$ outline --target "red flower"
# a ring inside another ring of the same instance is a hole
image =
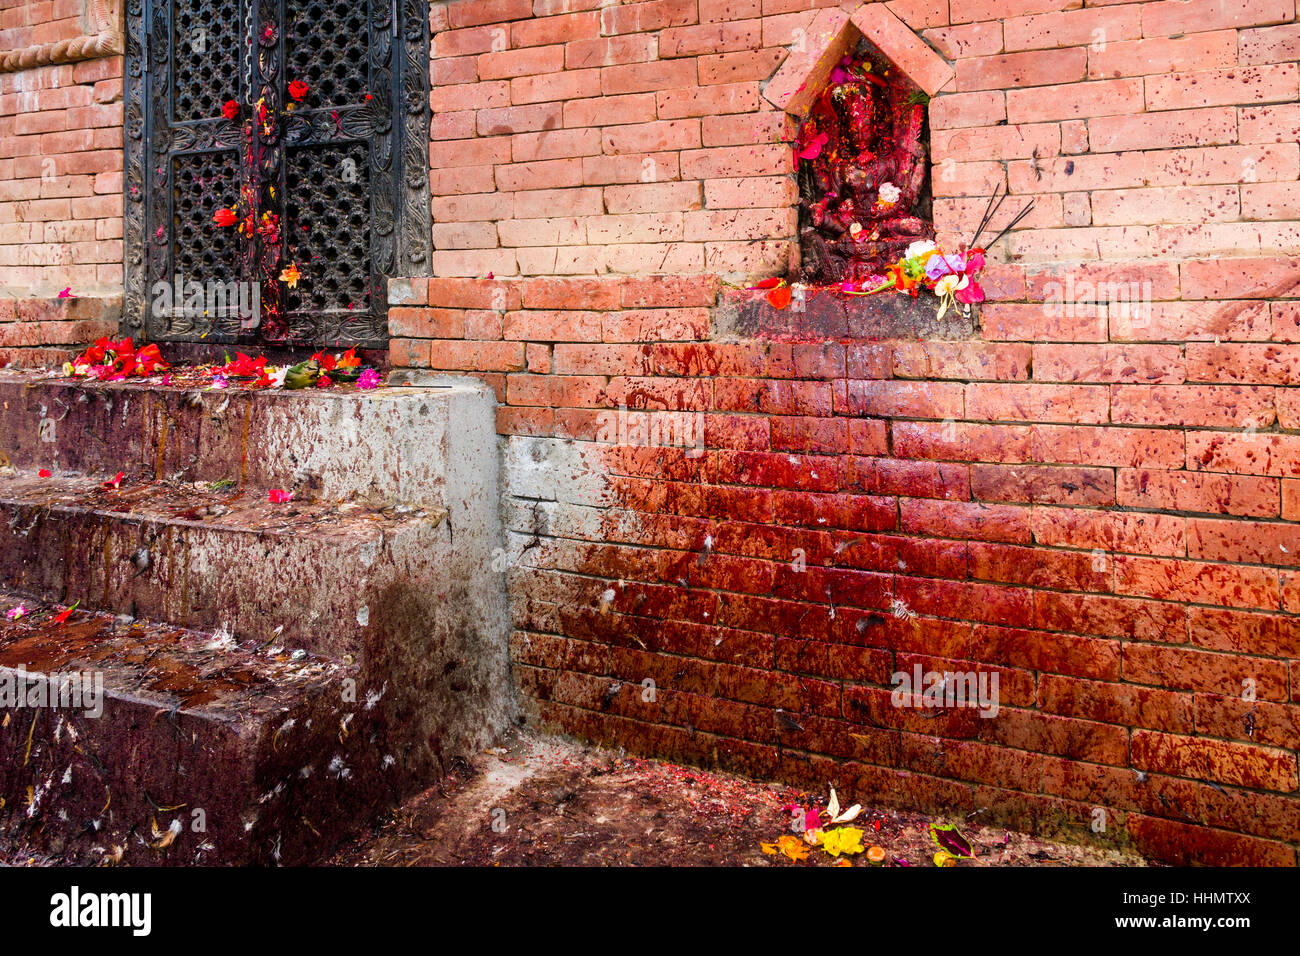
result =
[[[792,291],[789,286],[784,284],[772,290],[767,296],[767,300],[771,306],[777,309],[785,309],[792,303]]]
[[[169,367],[162,357],[157,344],[150,344],[140,349],[135,355],[136,371],[142,375],[151,375],[156,371],[165,370]]]
[[[273,489],[268,492],[268,499],[269,503],[278,504],[287,503],[293,500],[294,494],[280,489]]]
[[[222,227],[228,227],[234,225],[238,222],[238,217],[232,209],[228,208],[219,208],[214,213],[213,220],[216,225]]]
[[[227,101],[223,104],[222,113],[227,119],[233,121],[238,118],[240,111],[239,103],[236,100],[232,99]]]
[[[289,83],[288,90],[289,94],[294,101],[301,102],[306,96],[309,90],[308,84],[301,80],[295,80]]]
[[[48,478],[52,476],[51,470],[45,469],[40,469],[38,472],[38,476],[42,478]]]
[[[244,353],[238,352],[236,359],[213,371],[219,374],[242,377],[264,377],[267,360],[265,356],[254,359]]]
[[[78,601],[61,612],[56,615],[51,619],[53,623],[61,624],[65,623],[76,608],[80,602],[78,599]]]
[[[124,472],[120,471],[115,477],[103,483],[103,487],[107,489],[115,490],[119,488],[124,478]]]

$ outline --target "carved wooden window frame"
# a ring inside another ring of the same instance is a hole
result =
[[[380,65],[393,73],[392,122],[373,135],[388,137],[385,146],[391,158],[391,189],[373,191],[371,229],[381,237],[372,243],[373,271],[382,276],[422,275],[430,271],[432,246],[428,149],[430,124],[429,93],[430,41],[426,0],[369,0],[370,17],[382,17],[395,27],[388,50],[372,50],[371,55],[386,58]],[[148,280],[151,268],[148,230],[153,228],[146,185],[151,127],[143,56],[157,57],[158,50],[148,51],[147,37],[154,6],[169,0],[126,0],[124,91],[124,292],[122,333],[143,339],[151,329],[148,316],[152,301]],[[272,43],[259,43],[254,51],[240,54],[257,57],[251,74],[270,96],[279,96],[284,82],[280,30]],[[387,347],[387,298],[380,285],[379,295],[372,296],[373,312],[379,313],[374,340],[352,343],[372,348]],[[248,13],[256,12],[257,22],[280,21],[280,0],[248,0]],[[161,338],[183,342],[229,342],[243,339],[181,334]],[[286,345],[321,343],[286,341],[271,344]]]

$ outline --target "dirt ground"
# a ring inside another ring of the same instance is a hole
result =
[[[335,866],[788,866],[835,865],[835,858],[814,847],[802,863],[761,849],[791,831],[791,804],[808,807],[827,798],[661,762],[629,757],[548,737],[521,735],[473,759],[469,765],[403,805],[372,833],[355,840],[330,859]],[[884,848],[886,865],[933,866],[937,847],[930,836],[930,823],[954,823],[972,846],[976,855],[957,866],[1143,866],[1141,857],[1040,839],[997,827],[974,828],[961,819],[944,820],[913,813],[868,807],[849,825],[863,829],[862,845]],[[868,865],[864,855],[843,856],[854,865]]]
[[[325,865],[353,867],[495,866],[827,866],[838,860],[796,839],[785,843],[804,859],[797,863],[776,849],[781,836],[793,835],[791,807],[824,806],[827,797],[662,762],[630,757],[553,737],[523,734],[466,762],[432,788],[410,799],[370,830],[344,845]],[[862,830],[862,846],[884,849],[883,865],[932,867],[937,847],[930,834],[931,823],[955,825],[974,850],[974,857],[955,862],[960,866],[1146,866],[1146,861],[1136,855],[1036,838],[1020,832],[885,808],[867,807],[848,825]],[[48,856],[29,847],[0,844],[0,866],[94,865],[90,858]],[[838,857],[839,865],[869,866],[865,853]]]

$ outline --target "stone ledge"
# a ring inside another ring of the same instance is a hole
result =
[[[770,305],[763,295],[746,290],[725,290],[714,323],[721,338],[760,338],[796,341],[911,339],[935,339],[962,340],[971,338],[976,330],[978,313],[973,310],[968,316],[951,309],[941,320],[937,316],[937,300],[932,296],[914,298],[890,292],[869,296],[850,296],[831,290],[809,290],[802,311],[793,306],[778,310]]]

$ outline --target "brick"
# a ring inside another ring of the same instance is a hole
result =
[[[663,90],[655,93],[658,119],[678,119],[688,117],[714,116],[722,114],[754,112],[758,108],[759,88],[757,83],[741,83],[675,90]]]
[[[513,339],[546,342],[595,342],[601,339],[602,313],[595,311],[566,310],[562,311],[530,310],[506,313],[503,334],[506,339]]]
[[[503,161],[530,162],[595,155],[601,152],[600,131],[593,129],[571,129],[561,130],[554,129],[536,133],[521,133],[511,137],[511,157]]]
[[[496,166],[496,179],[498,190],[507,191],[544,190],[584,185],[583,159],[566,159]]]
[[[987,90],[968,93],[945,93],[932,99],[928,111],[931,128],[935,130],[993,126],[1007,118],[1005,92],[998,90]]]
[[[695,86],[698,79],[696,62],[688,60],[661,60],[656,62],[621,66],[605,67],[600,69],[600,91],[605,95],[618,95],[676,89]]]
[[[696,118],[671,121],[659,121],[645,124],[605,127],[602,136],[602,146],[605,153],[613,155],[628,153],[649,153],[688,149],[698,149],[701,145],[700,123]]]
[[[1016,158],[1053,156],[1060,153],[1060,127],[1056,124],[1038,124],[1020,126],[1012,125],[941,131],[932,133],[932,154],[937,161],[967,162]]]
[[[1062,504],[1105,506],[1115,504],[1114,473],[1108,469],[1090,469],[1073,467],[1035,466],[974,465],[971,470],[971,491],[973,499],[991,502],[1045,504]]]
[[[1238,186],[1225,186],[1171,187],[1155,189],[1110,190],[1091,193],[1093,220],[1097,225],[1131,225],[1176,222],[1204,222],[1218,220],[1235,220],[1242,212]]]
[[[655,94],[646,93],[568,101],[563,106],[563,125],[567,127],[596,127],[604,125],[619,125],[651,122],[657,118]]]
[[[666,58],[696,56],[707,54],[760,49],[763,45],[761,18],[732,19],[738,11],[728,10],[726,20],[706,21],[702,14],[700,25],[665,29],[659,35],[660,55]]]
[[[1125,507],[1211,514],[1228,514],[1252,517],[1277,517],[1279,513],[1279,483],[1275,478],[1226,475],[1181,471],[1160,471],[1144,469],[1121,470],[1118,474],[1117,493],[1118,504]]]
[[[1295,851],[1284,844],[1268,840],[1256,839],[1217,829],[1210,829],[1147,816],[1131,815],[1126,822],[1126,828],[1135,845],[1142,852],[1183,865],[1218,865],[1295,866]]]
[[[703,85],[743,82],[752,80],[761,81],[766,80],[788,55],[785,49],[767,49],[763,50],[729,53],[699,57],[697,63],[699,82]]]
[[[1181,267],[1184,296],[1191,299],[1279,298],[1300,296],[1300,258],[1274,258],[1196,260],[1183,263]]]
[[[514,194],[515,219],[541,219],[550,216],[572,218],[600,214],[604,208],[602,191],[598,188],[576,188],[572,189],[550,189],[522,191]]]
[[[434,113],[505,107],[510,105],[510,84],[504,81],[493,81],[458,85],[437,87],[430,92],[430,103]]]
[[[1177,561],[1155,558],[1116,556],[1116,592],[1124,594],[1138,595],[1170,600],[1248,608],[1275,609],[1279,606],[1278,578],[1276,572],[1263,569],[1190,561]],[[1174,682],[1166,686],[1180,686]]]
[[[1268,183],[1264,184],[1243,184],[1240,188],[1240,213],[1242,218],[1250,220],[1300,220],[1300,198],[1294,185],[1290,183]]]
[[[1083,5],[1083,0],[950,0],[949,5],[951,19],[953,23],[994,20],[1011,17],[1038,14],[1078,8]]]
[[[1111,417],[1115,423],[1212,427],[1263,428],[1272,425],[1275,419],[1273,388],[1229,385],[1221,386],[1196,385],[1178,386],[1115,385],[1112,390]]]
[[[1133,766],[1137,768],[1249,787],[1289,792],[1297,788],[1295,758],[1283,751],[1232,742],[1163,734],[1144,730],[1134,731],[1132,742]]]
[[[557,129],[562,125],[563,112],[559,104],[541,104],[528,106],[513,106],[496,109],[482,109],[477,114],[477,131],[480,136],[498,136]]]
[[[793,179],[786,177],[751,177],[736,179],[711,179],[704,182],[704,204],[711,209],[744,208],[779,208],[793,206],[798,198],[798,191]]]
[[[521,286],[515,282],[502,282],[482,279],[444,278],[429,279],[427,297],[428,305],[439,308],[509,310],[521,308]]]
[[[696,0],[651,0],[653,1],[601,8],[601,32],[606,35],[656,31],[672,27],[688,25],[698,22],[698,12]]]
[[[659,43],[654,36],[638,35],[571,41],[565,47],[565,65],[569,70],[582,69],[650,61],[655,59],[659,52]]]
[[[705,117],[702,121],[702,144],[706,147],[740,145],[759,143],[792,142],[795,134],[795,124],[793,118],[784,113],[770,111],[756,114],[739,114]]]
[[[1186,33],[1189,24],[1195,24],[1201,31],[1258,26],[1274,23],[1283,23],[1292,20],[1295,12],[1293,0],[1233,0],[1229,3],[1222,0],[1162,0],[1145,4],[1142,9],[1143,36],[1172,36]]]
[[[1046,545],[1088,548],[1096,552],[1112,552],[1177,557],[1186,555],[1186,520],[1175,516],[1105,512],[1059,508],[1036,508],[1030,520],[1035,542]],[[1107,570],[1105,560],[1100,563],[1099,570]]]
[[[1027,53],[1016,53],[959,60],[956,67],[956,92],[1057,85],[1076,82],[1084,79],[1087,67],[1087,52],[1082,49],[1064,49]]]
[[[586,70],[572,70],[540,76],[526,76],[513,79],[509,83],[511,103],[518,105],[552,101],[565,101],[596,96],[602,94],[602,70],[590,69]],[[614,90],[609,92],[632,92],[632,90]]]
[[[1116,345],[1087,346],[1077,345],[1039,345],[1033,347],[1033,373],[1035,380],[1062,382],[1153,384],[1178,384],[1185,380],[1185,366],[1181,348],[1171,345],[1130,346]]]
[[[582,5],[574,3],[554,5],[555,9],[548,9],[549,0],[534,0],[534,19],[518,21],[511,26],[511,42],[514,47],[537,46],[599,38],[601,31],[600,19],[597,11],[583,8],[595,6],[590,3]]]
[[[789,149],[778,145],[764,146],[760,145],[753,147],[722,147],[711,149],[684,151],[681,156],[682,177],[693,179],[728,178],[785,174],[793,171],[792,153]]]
[[[1007,19],[1003,25],[1007,51],[1042,49],[1058,47],[1089,46],[1091,52],[1105,49],[1110,43],[1141,38],[1141,8],[1134,6],[1113,6],[1109,9],[1101,8],[1055,12]]]
[[[1004,52],[1003,29],[1000,21],[945,26],[926,30],[921,34],[942,56],[949,60],[992,55]]]
[[[1259,614],[1211,608],[1190,608],[1189,634],[1192,645],[1206,649],[1267,656],[1300,657],[1300,623],[1288,616]]]
[[[1234,144],[1237,136],[1236,110],[1230,108],[1197,110],[1185,109],[1170,113],[1146,113],[1133,116],[1096,117],[1089,121],[1089,142],[1093,153],[1175,147],[1189,147]]]
[[[1228,560],[1241,563],[1294,566],[1300,561],[1294,549],[1295,535],[1290,526],[1283,524],[1234,520],[1198,519],[1189,522],[1189,556],[1209,560]]]
[[[1278,26],[1244,30],[1239,32],[1239,62],[1244,65],[1253,65],[1300,60],[1300,24],[1292,23]]]
[[[1300,93],[1300,67],[1293,63],[1252,67],[1242,67],[1155,76],[1146,78],[1146,100],[1148,110],[1188,110],[1200,107],[1233,105],[1247,103],[1253,106],[1269,102],[1293,102]]]
[[[1109,395],[1103,386],[1044,385],[997,383],[967,385],[966,390],[966,417],[971,420],[1104,423],[1108,420]]]
[[[461,28],[526,18],[532,15],[532,0],[454,0],[446,6],[448,19],[453,28]]]
[[[701,183],[693,181],[607,186],[604,190],[605,209],[611,214],[641,213],[696,210],[703,207]]]
[[[563,45],[554,45],[546,47],[532,47],[480,55],[475,62],[478,78],[485,80],[507,79],[535,74],[553,73],[564,69],[566,49]]]

